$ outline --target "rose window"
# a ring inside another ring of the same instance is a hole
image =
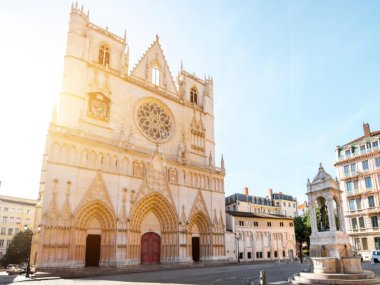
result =
[[[137,122],[139,127],[144,134],[149,138],[157,142],[161,142],[167,139],[170,135],[172,128],[172,123],[170,117],[167,113],[161,106],[156,103],[152,102],[146,102],[139,106],[137,110]]]

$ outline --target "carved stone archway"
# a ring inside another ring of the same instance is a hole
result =
[[[130,219],[128,231],[128,257],[129,263],[141,263],[141,227],[145,216],[150,212],[154,214],[159,221],[161,229],[161,262],[171,262],[177,260],[178,256],[178,216],[176,210],[168,200],[164,196],[157,192],[153,192],[137,202],[133,207],[130,214]]]
[[[210,258],[213,254],[212,249],[212,226],[211,222],[209,218],[206,214],[201,211],[197,212],[190,217],[187,229],[188,235],[188,256],[192,256],[192,230],[195,225],[199,231],[200,241],[200,260],[206,260]]]
[[[81,265],[85,265],[86,237],[90,234],[88,225],[90,221],[96,219],[100,224],[101,245],[99,266],[114,265],[115,261],[115,254],[116,226],[116,218],[112,210],[108,205],[101,201],[97,200],[98,201],[89,202],[77,210],[74,219],[75,223],[73,233],[73,253],[72,260]]]

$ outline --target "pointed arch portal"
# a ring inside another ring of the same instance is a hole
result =
[[[178,255],[178,241],[177,237],[178,227],[178,217],[175,209],[171,203],[162,195],[156,192],[154,192],[146,196],[137,203],[133,208],[130,215],[131,219],[130,224],[128,241],[130,241],[128,245],[129,258],[135,262],[148,263],[155,263],[175,260]],[[151,214],[152,212],[159,222],[159,224],[155,223],[157,228],[152,229],[150,232],[141,235],[142,227],[146,216]],[[155,248],[154,253],[149,250],[158,246],[159,244],[159,252]],[[161,232],[161,236],[157,234]],[[158,262],[156,259],[158,255]],[[147,253],[147,248],[149,249]]]
[[[74,259],[86,266],[110,265],[114,257],[114,253],[113,249],[115,242],[115,236],[116,220],[113,211],[104,203],[98,200],[96,200],[82,206],[77,212],[75,216],[75,230],[74,234],[75,238],[75,242]]]

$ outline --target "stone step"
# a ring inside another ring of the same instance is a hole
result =
[[[362,279],[373,279],[375,276],[374,272],[364,270],[363,273],[349,274],[342,274],[332,273],[330,274],[326,273],[322,274],[306,272],[300,272],[299,276],[307,278],[320,279],[349,279],[353,280]]]
[[[344,285],[367,285],[380,284],[380,278],[364,279],[321,279],[307,278],[299,276],[294,276],[294,280],[288,280],[293,284],[300,284],[298,285],[307,284],[325,284]]]

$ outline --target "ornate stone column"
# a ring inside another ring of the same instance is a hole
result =
[[[329,222],[330,231],[336,231],[335,214],[334,212],[333,201],[331,197],[329,197],[326,199]],[[330,196],[330,193],[329,194]]]

